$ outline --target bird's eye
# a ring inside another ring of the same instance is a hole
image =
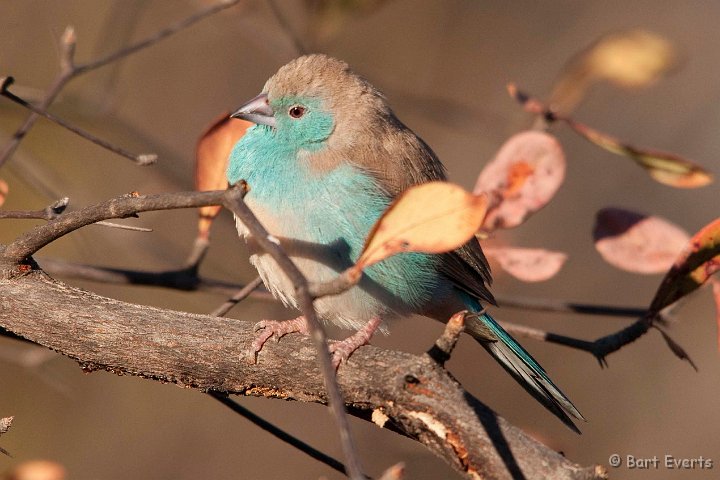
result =
[[[295,105],[290,108],[288,112],[291,117],[297,119],[303,116],[305,112],[305,108],[301,106],[297,105]]]

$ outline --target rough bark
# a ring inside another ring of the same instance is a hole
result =
[[[326,396],[312,341],[297,335],[290,335],[277,344],[272,342],[265,347],[256,365],[247,363],[245,349],[254,337],[251,323],[131,304],[99,296],[55,281],[42,272],[22,267],[6,271],[0,282],[0,325],[9,331],[75,359],[88,371],[105,370],[119,374],[130,374],[198,389],[310,402],[326,403]],[[439,365],[427,355],[419,356],[367,346],[357,351],[350,362],[339,369],[338,379],[348,408],[354,415],[369,419],[374,411],[376,418],[387,418],[387,425],[421,442],[467,478],[507,479],[514,478],[593,479],[607,477],[601,466],[581,467],[527,436],[470,395]]]

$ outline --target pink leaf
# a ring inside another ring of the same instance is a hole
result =
[[[546,205],[554,195],[564,180],[565,168],[565,158],[562,148],[557,140],[549,134],[537,131],[524,131],[513,136],[502,146],[494,159],[485,166],[478,179],[474,189],[474,194],[485,192],[490,195],[491,204],[483,226],[484,231],[491,231],[498,228],[512,228],[518,226],[531,214]]]
[[[537,282],[549,279],[557,274],[568,257],[565,253],[540,249],[521,248],[509,247],[485,247],[484,252],[490,258],[494,259],[500,264],[501,268],[520,280],[528,282]]]
[[[646,274],[662,273],[667,271],[688,242],[689,236],[683,229],[659,217],[649,216],[618,208],[604,208],[597,213],[593,235],[596,248],[604,260],[616,267],[631,272]]]

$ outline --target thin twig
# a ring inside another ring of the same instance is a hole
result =
[[[279,439],[285,442],[335,470],[341,473],[346,474],[345,469],[342,463],[335,459],[316,449],[310,445],[282,430],[271,423],[230,399],[227,395],[211,390],[208,394],[235,412],[239,414],[257,426]]]
[[[652,327],[656,327],[657,318],[646,315],[621,330],[599,338],[594,341],[588,341],[544,331],[536,328],[501,321],[502,326],[511,334],[559,344],[591,353],[598,361],[601,367],[607,367],[606,357],[610,354],[615,352],[624,346],[635,341],[643,335]],[[680,347],[670,339],[664,331],[657,329],[662,332],[665,339],[672,351],[679,357],[688,361],[696,368],[694,363]]]
[[[61,38],[60,47],[61,52],[60,63],[61,70],[47,91],[43,100],[37,107],[45,112],[51,104],[69,81],[79,75],[106,65],[151,46],[205,18],[239,3],[242,0],[224,0],[200,10],[194,14],[156,33],[145,39],[111,53],[103,57],[80,64],[75,64],[74,57],[76,38],[73,27],[68,27]],[[14,133],[12,138],[5,146],[0,154],[0,168],[13,155],[19,144],[39,118],[38,114],[33,112],[26,119],[22,126]]]
[[[289,24],[277,5],[274,0],[266,0],[277,22],[285,32],[292,42],[298,55],[305,55],[307,51],[300,39],[293,30],[290,24]]]
[[[630,317],[635,318],[642,317],[648,313],[648,309],[635,307],[622,307],[607,305],[599,305],[585,304],[549,299],[513,298],[499,296],[495,296],[498,304],[504,308],[506,307],[526,310],[543,311],[557,313],[576,313],[590,315],[596,315],[616,317]]]
[[[126,285],[140,285],[166,288],[187,291],[204,291],[229,296],[234,294],[246,286],[242,284],[199,276],[194,272],[186,268],[161,271],[151,271],[114,268],[81,264],[50,258],[42,257],[37,259],[42,269],[51,275],[103,283]],[[252,298],[268,301],[274,300],[271,294],[262,288],[257,288],[251,294]]]
[[[7,88],[11,85],[13,81],[12,77],[7,77],[0,87],[0,94],[10,100],[51,121],[64,128],[89,141],[110,151],[133,161],[138,165],[143,166],[150,165],[156,162],[157,158],[157,154],[135,154],[102,139],[90,133],[85,130],[73,125],[41,108],[35,106],[10,92]]]
[[[69,197],[64,197],[43,209],[39,210],[12,211],[8,210],[4,211],[0,209],[0,219],[30,219],[53,220],[63,213],[69,203]]]
[[[165,38],[185,29],[207,17],[238,4],[242,0],[224,0],[198,11],[192,15],[161,30],[152,35],[147,38],[97,59],[76,65],[74,69],[74,75],[78,75],[99,68],[128,56],[153,45],[157,43]]]
[[[46,110],[54,100],[67,83],[73,76],[73,59],[74,55],[76,38],[72,27],[68,27],[61,38],[60,45],[61,54],[60,59],[61,70],[47,91],[43,100],[38,106],[41,109]],[[0,168],[10,158],[17,148],[19,144],[39,118],[37,114],[33,112],[26,119],[0,153]]]
[[[349,477],[354,480],[359,480],[364,478],[350,433],[342,395],[337,384],[335,370],[332,364],[325,332],[317,317],[309,287],[308,281],[294,263],[279,245],[272,240],[269,234],[252,213],[243,200],[245,191],[236,185],[227,190],[224,198],[223,205],[234,213],[237,218],[243,223],[253,237],[254,241],[274,259],[293,284],[299,308],[307,323],[318,354],[319,364],[325,382],[329,403],[339,430],[341,443],[346,461],[346,467]]]
[[[223,317],[235,306],[254,292],[262,283],[262,278],[257,277],[237,292],[224,303],[212,312],[209,315]]]
[[[144,232],[151,232],[154,231],[150,228],[133,226],[104,221],[100,221],[93,224],[95,225],[131,231]]]
[[[2,249],[2,258],[9,263],[20,263],[26,258],[53,241],[81,227],[112,218],[124,218],[135,215],[140,212],[184,208],[191,208],[221,204],[225,191],[209,191],[207,192],[182,192],[148,195],[129,194],[65,214],[42,225],[36,227],[26,232]]]

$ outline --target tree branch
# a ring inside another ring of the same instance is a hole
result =
[[[316,351],[309,340],[299,335],[289,335],[280,342],[266,345],[257,366],[245,363],[245,350],[255,336],[250,323],[134,305],[106,298],[56,282],[40,271],[34,270],[10,279],[0,280],[0,324],[7,329],[77,360],[86,371],[105,370],[120,374],[130,374],[198,389],[321,403],[327,403],[327,394],[317,367]],[[466,478],[519,478],[588,479],[607,478],[601,466],[582,468],[525,435],[471,396],[441,367],[427,355],[418,356],[367,346],[356,351],[351,361],[340,368],[338,379],[344,395],[344,403],[357,416],[368,418],[376,411],[376,418],[387,418],[386,424],[417,440],[444,459]]]

